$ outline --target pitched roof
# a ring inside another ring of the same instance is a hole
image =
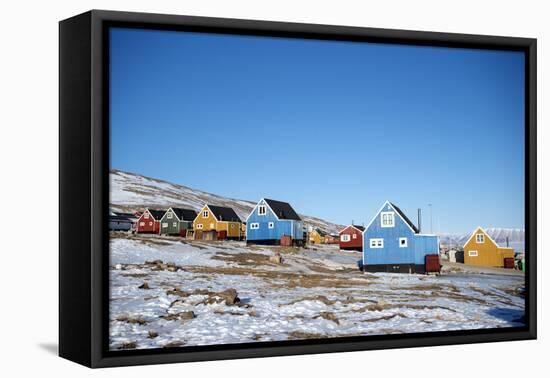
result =
[[[470,241],[471,241],[474,236],[475,235],[481,232],[482,233],[496,246],[499,247],[498,243],[485,231],[485,229],[480,226],[478,226],[473,232],[470,237],[464,244],[465,247]]]
[[[124,217],[131,219],[133,218],[137,218],[135,214],[131,213],[115,212],[112,213],[117,216]]]
[[[172,211],[173,211],[180,221],[193,221],[197,216],[197,212],[193,210],[189,209],[171,207]]]
[[[209,205],[208,206],[209,208],[212,212],[218,221],[222,221],[241,222],[241,220],[232,208],[219,206]]]
[[[361,233],[364,232],[365,228],[364,226],[360,226],[352,224],[349,225],[340,230],[338,234],[340,235],[341,233],[350,228],[354,228],[360,231]]]
[[[109,215],[109,221],[129,222],[132,223],[134,222],[129,218],[124,216],[118,215]]]
[[[408,225],[412,228],[415,233],[419,233],[419,231],[418,229],[410,219],[405,215],[401,209],[394,204],[390,202],[390,204],[399,214]]]
[[[302,220],[289,203],[285,202],[268,199],[264,199],[264,200],[274,212],[276,216],[280,219],[297,220]]]
[[[148,209],[147,209],[149,213],[153,216],[155,220],[159,220],[164,216],[165,212],[164,210]]]
[[[321,236],[326,236],[327,234],[326,232],[318,228],[316,228],[315,231]]]

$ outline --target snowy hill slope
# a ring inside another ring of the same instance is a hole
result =
[[[205,203],[221,206],[232,207],[243,221],[246,219],[256,202],[228,198],[183,186],[137,174],[125,172],[118,170],[110,170],[111,197],[110,201],[112,209],[116,211],[125,211],[142,210],[147,207],[156,208],[166,208],[171,206],[189,208],[199,211]],[[329,233],[338,233],[342,226],[314,217],[300,214],[306,225],[321,229]]]
[[[506,246],[506,240],[508,237],[509,246],[520,252],[524,252],[525,234],[525,229],[501,228],[486,228],[485,230],[494,241],[501,246]],[[471,233],[465,234],[440,234],[440,240],[442,244],[453,246],[463,246],[470,237]]]

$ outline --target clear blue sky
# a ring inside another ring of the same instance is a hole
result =
[[[522,53],[358,43],[121,29],[111,31],[111,166],[234,198],[254,200],[266,197],[290,202],[297,211],[343,224],[368,222],[386,199],[396,203],[416,222],[416,208],[424,208],[423,231],[429,231],[429,203],[433,204],[433,232],[468,232],[478,225],[496,227],[524,227],[524,57]]]

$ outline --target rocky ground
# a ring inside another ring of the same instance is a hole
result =
[[[110,257],[110,348],[115,349],[134,349],[298,339],[521,326],[524,313],[523,276],[463,270],[454,267],[441,276],[397,274],[364,274],[356,268],[361,253],[339,251],[337,246],[315,246],[308,249],[259,246],[247,246],[242,242],[216,242],[186,241],[179,238],[129,235],[124,233],[112,233]]]

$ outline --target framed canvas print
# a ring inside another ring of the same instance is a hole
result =
[[[102,11],[92,11],[60,22],[60,356],[88,366],[99,367],[531,339],[536,337],[536,39],[532,39]]]

